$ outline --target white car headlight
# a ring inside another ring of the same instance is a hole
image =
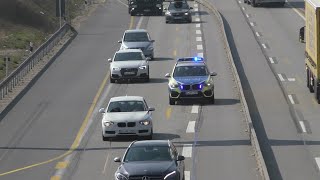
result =
[[[114,122],[110,121],[107,121],[103,122],[103,125],[106,127],[108,127],[114,124]]]
[[[113,67],[112,70],[119,71],[121,69],[118,67]]]
[[[128,180],[128,178],[124,175],[120,173],[116,173],[116,175],[115,175],[117,180]]]
[[[170,15],[172,14],[168,11],[164,14],[169,15]]]
[[[185,15],[189,15],[189,13],[187,12],[185,13],[183,14]]]
[[[150,125],[151,123],[152,122],[148,120],[145,120],[138,122],[143,125]]]
[[[166,180],[175,176],[176,175],[176,171],[173,171],[169,173],[164,177],[164,180]]]
[[[142,70],[147,68],[147,66],[145,65],[141,66],[138,68]]]

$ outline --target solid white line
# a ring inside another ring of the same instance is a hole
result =
[[[293,96],[292,95],[288,95],[289,99],[292,104],[296,104],[295,103],[293,99]]]
[[[202,37],[196,37],[196,41],[202,41]]]
[[[199,105],[193,105],[191,111],[191,113],[198,113],[199,107]]]
[[[188,124],[186,131],[186,133],[194,133],[195,131],[195,125],[196,121],[190,121]]]
[[[260,37],[260,35],[257,31],[256,33],[256,36],[259,37]]]
[[[201,26],[201,24],[196,24],[196,28],[200,28]]]
[[[192,157],[192,144],[186,144],[185,146],[184,144],[182,151],[182,155],[185,157]]]
[[[201,34],[201,30],[196,30],[196,34]]]
[[[202,57],[203,59],[203,56],[204,58],[203,53],[198,53],[197,55],[198,57]]]
[[[307,132],[306,129],[305,125],[303,121],[299,121],[302,131],[305,133]]]
[[[269,57],[270,62],[273,64],[275,63],[272,57]]]
[[[320,171],[320,157],[316,157],[315,160]]]
[[[201,45],[197,45],[197,50],[203,50],[203,46]]]
[[[142,23],[143,17],[144,16],[140,16],[140,18],[137,24],[137,25],[136,29],[140,29]]]
[[[194,6],[195,8],[198,7],[198,4],[195,3]]]
[[[249,25],[254,26],[254,23],[252,22],[249,23],[251,24]]]
[[[195,21],[198,22],[200,21],[200,18],[195,18]]]
[[[289,83],[290,82],[293,82],[297,80],[294,78],[288,78]]]
[[[285,80],[282,75],[283,74],[278,74],[278,76],[280,80],[281,81],[285,81]]]
[[[109,154],[110,154],[108,151],[106,159],[102,173],[103,174],[105,174],[107,167],[107,166],[109,162],[108,163],[109,159]]]
[[[263,48],[266,49],[267,48],[265,44],[262,44]]]
[[[191,175],[190,177],[190,171],[184,171],[184,179],[186,180],[190,180]]]
[[[199,9],[198,8],[194,8],[194,11],[198,11]]]

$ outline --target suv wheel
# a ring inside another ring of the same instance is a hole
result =
[[[169,97],[169,104],[171,105],[175,105],[175,101],[176,102],[173,98]]]

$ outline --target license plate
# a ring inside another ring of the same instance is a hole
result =
[[[119,130],[119,133],[135,133],[135,131],[133,130]]]
[[[182,17],[174,17],[174,19],[182,19]]]
[[[152,10],[148,9],[143,10],[146,12],[150,12]]]
[[[136,73],[134,72],[124,72],[125,75],[134,75]]]
[[[198,94],[198,91],[188,91],[184,93],[187,95],[194,95]]]

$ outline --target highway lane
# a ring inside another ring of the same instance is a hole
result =
[[[301,129],[299,123],[294,115],[295,113],[291,107],[291,102],[298,103],[309,100],[303,95],[302,99],[295,94],[301,91],[301,87],[304,86],[304,71],[303,66],[304,62],[302,45],[298,43],[298,27],[302,26],[303,20],[288,5],[284,8],[275,8],[265,7],[253,8],[241,2],[239,8],[238,1],[231,1],[228,3],[218,0],[212,0],[223,14],[231,29],[232,37],[229,37],[234,43],[237,48],[233,47],[238,67],[242,75],[242,79],[252,118],[255,123],[256,132],[260,137],[261,144],[265,159],[271,179],[319,179],[318,169],[315,161],[308,147],[303,145],[306,134],[300,135]],[[304,109],[308,109],[307,114],[314,117],[318,116],[318,112],[314,115],[309,109],[312,104],[310,100],[308,104],[301,105],[300,113]],[[283,95],[282,87],[283,85],[287,91]],[[269,63],[272,64],[270,69]],[[241,11],[245,11],[243,15]]]
[[[97,91],[106,73],[106,55],[114,52],[118,47],[117,41],[131,20],[127,17],[126,8],[119,4],[113,1],[109,1],[104,5],[99,7],[95,13],[85,22],[81,26],[78,36],[56,61],[53,63],[37,82],[1,121],[0,126],[0,145],[1,149],[0,160],[0,179],[20,180],[21,179],[49,179],[55,170],[56,162],[52,162],[41,166],[32,167],[29,165],[36,165],[41,162],[47,161],[64,153],[69,149],[75,138]],[[31,168],[24,170],[18,171],[12,174],[5,174],[24,167]]]
[[[199,13],[204,16],[194,18],[200,18],[200,23],[182,24],[165,24],[164,17],[143,17],[141,28],[146,28],[150,33],[152,38],[156,40],[155,49],[155,60],[151,62],[151,83],[107,84],[105,92],[101,99],[104,107],[111,96],[130,95],[140,95],[145,97],[150,106],[155,107],[154,118],[154,139],[170,139],[175,142],[178,147],[179,152],[186,156],[186,180],[193,179],[208,179],[213,175],[219,179],[260,179],[255,160],[248,135],[245,131],[245,125],[239,101],[228,63],[226,61],[223,48],[219,38],[218,28],[213,18],[207,14],[206,9],[201,9]],[[202,53],[209,58],[208,63],[211,70],[215,70],[219,74],[216,80],[217,105],[206,105],[202,107],[190,103],[168,106],[167,80],[163,78],[165,73],[171,71],[176,57],[196,55]],[[134,138],[126,139],[127,138],[115,139],[110,142],[102,142],[101,135],[100,115],[93,117],[92,123],[81,146],[86,150],[76,153],[70,167],[65,173],[66,179],[112,179],[118,164],[113,162],[114,156],[122,156],[126,148]],[[196,135],[190,122],[195,122],[198,131]],[[197,41],[195,36],[203,38],[203,42]],[[204,34],[196,35],[197,30],[203,31]],[[203,50],[196,46],[203,44]],[[202,27],[197,28],[198,24]],[[201,114],[202,118],[198,119]]]

